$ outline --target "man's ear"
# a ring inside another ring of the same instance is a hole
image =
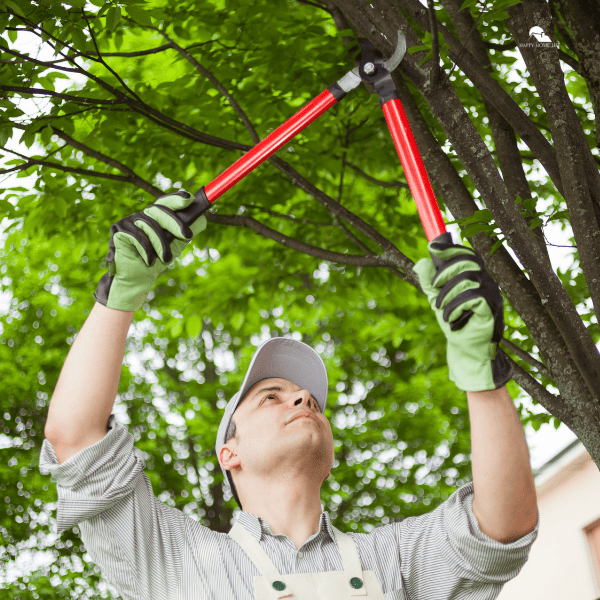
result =
[[[221,449],[219,455],[219,459],[225,470],[233,470],[239,467],[240,463],[240,460],[234,452],[230,449],[228,445],[224,445]]]

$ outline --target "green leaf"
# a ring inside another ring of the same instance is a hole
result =
[[[508,19],[509,15],[506,11],[495,11],[497,10],[485,15],[486,22],[502,20]]]
[[[491,256],[502,246],[503,242],[503,238],[502,238],[495,243],[490,252],[490,256]]]
[[[0,147],[4,147],[10,138],[12,134],[12,128],[4,126],[5,127],[0,127]]]
[[[421,66],[426,62],[431,59],[433,54],[431,50],[420,62],[419,60],[419,66]]]
[[[230,321],[232,326],[236,331],[240,330],[245,320],[245,316],[244,313],[238,312],[238,313],[234,314]]]
[[[496,0],[493,6],[495,10],[502,10],[518,4],[522,3],[523,0]]]
[[[14,30],[10,30],[7,32],[9,38],[13,43],[16,42],[18,34],[18,32]]]
[[[25,15],[23,11],[17,3],[12,0],[3,0],[4,5],[11,9],[17,14],[23,17],[25,17]]]
[[[558,418],[554,417],[552,417],[553,425],[556,431],[557,430],[560,428],[560,427],[562,423]]]
[[[75,47],[82,52],[86,52],[86,44],[87,40],[85,35],[82,30],[77,27],[75,27],[72,32],[71,37],[73,40]]]
[[[529,229],[532,230],[543,225],[543,221],[540,217],[536,215],[532,220],[530,224],[529,225]]]
[[[85,8],[86,2],[86,0],[63,0],[64,4],[70,5],[76,8],[81,8],[81,9]]]
[[[183,331],[183,322],[182,320],[178,320],[172,325],[170,330],[172,339],[176,339],[180,337]]]
[[[90,3],[97,7],[101,8],[108,3],[104,1],[106,0],[88,0]]]
[[[464,10],[465,8],[469,8],[469,9],[477,5],[478,4],[478,0],[465,0],[459,10],[460,11]]]
[[[108,2],[106,2],[100,9],[96,15],[95,18],[98,18],[102,16],[111,8],[111,4]]]
[[[535,211],[537,203],[537,199],[534,197],[532,197],[527,199],[523,202],[523,206],[526,211],[530,211],[531,212]]]
[[[41,138],[43,143],[47,145],[51,142],[52,133],[52,127],[48,126],[41,130]]]
[[[126,9],[127,14],[138,23],[143,26],[151,26],[152,24],[151,17],[146,11],[141,8],[137,6],[128,6]]]
[[[185,323],[186,331],[187,335],[191,338],[196,338],[199,334],[202,328],[202,321],[198,315],[193,315],[188,319],[187,319]]]
[[[111,31],[114,31],[121,18],[121,7],[113,7],[108,10],[106,20],[108,29]]]
[[[429,47],[422,45],[420,46],[413,46],[409,48],[407,50],[410,55],[411,53],[411,55],[421,51],[427,50],[430,48]]]
[[[475,223],[466,226],[461,232],[464,237],[471,237],[476,234],[482,232],[486,232],[490,230],[494,231],[494,226],[486,223]]]
[[[66,202],[61,196],[57,196],[53,204],[53,208],[55,212],[59,217],[63,219],[67,217],[68,208]]]

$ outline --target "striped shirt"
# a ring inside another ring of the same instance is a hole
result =
[[[82,541],[93,560],[125,600],[254,600],[253,579],[259,572],[237,543],[226,534],[209,529],[180,511],[158,500],[144,471],[145,462],[141,451],[135,447],[133,435],[110,416],[106,437],[59,464],[49,440],[44,440],[39,463],[41,474],[50,474],[58,489],[57,534],[78,524]],[[490,600],[497,597],[504,583],[515,577],[527,560],[531,545],[538,535],[539,519],[534,531],[509,544],[501,544],[482,533],[472,510],[473,484],[468,483],[457,490],[443,503],[429,513],[376,527],[369,533],[349,533],[357,547],[363,570],[374,570],[387,600]],[[238,512],[237,519],[256,539],[282,575],[343,570],[329,514],[322,511],[319,531],[308,538],[299,550],[286,535],[273,535],[266,520],[247,512]]]

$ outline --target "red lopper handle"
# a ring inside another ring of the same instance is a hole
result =
[[[205,193],[208,200],[211,204],[218,198],[242,179],[249,173],[287,143],[291,139],[335,104],[337,100],[329,90],[325,90],[314,99],[250,150],[205,187]]]
[[[417,208],[428,242],[430,242],[447,230],[414,137],[400,100],[396,98],[388,101],[382,107],[387,122],[403,168],[410,189],[413,195]]]

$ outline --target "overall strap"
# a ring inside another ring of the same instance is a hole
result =
[[[269,588],[273,600],[281,600],[285,598],[294,598],[294,594],[290,588],[289,582],[285,583],[284,589],[280,589],[284,579],[259,543],[237,520],[228,534],[232,539],[238,543],[259,571],[269,582]]]
[[[358,552],[354,541],[349,535],[342,532],[332,525],[341,557],[347,583],[347,591],[351,597],[367,596],[367,590],[364,581],[364,577]]]

